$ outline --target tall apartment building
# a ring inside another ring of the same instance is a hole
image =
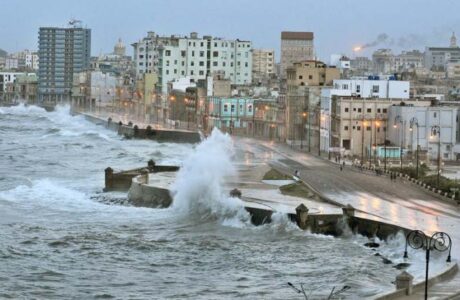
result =
[[[275,75],[275,54],[273,49],[253,49],[252,56],[253,64],[252,73],[253,81],[259,81],[265,78],[269,78]]]
[[[38,75],[39,83],[38,87],[39,101],[46,101],[57,102],[70,100],[74,74],[81,72],[89,68],[90,64],[91,30],[81,27],[79,22],[68,22],[73,26],[68,28],[48,27],[41,27],[39,30],[39,68]]]
[[[298,32],[282,31],[281,34],[281,61],[280,72],[281,78],[286,78],[286,69],[294,63],[301,61],[310,60],[314,60],[314,36],[313,32]]]
[[[138,76],[143,73],[158,73],[158,88],[161,93],[167,93],[167,83],[187,76],[194,82],[207,77],[219,73],[222,78],[230,80],[232,84],[250,84],[252,75],[252,45],[250,41],[233,40],[229,40],[208,36],[198,37],[198,34],[194,32],[188,36],[179,36],[161,37],[150,31],[147,37],[137,43],[132,44],[134,48],[134,60],[136,67],[136,73]]]

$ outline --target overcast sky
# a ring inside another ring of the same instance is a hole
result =
[[[201,36],[206,34],[220,37],[252,40],[254,48],[274,48],[279,60],[280,32],[284,30],[299,31],[313,31],[315,35],[315,46],[318,57],[328,61],[330,54],[337,53],[352,55],[352,50],[355,46],[373,42],[382,33],[388,35],[384,42],[361,53],[368,55],[376,48],[390,47],[397,51],[414,48],[423,49],[425,45],[447,46],[453,30],[460,34],[460,0],[387,0],[383,1],[365,0],[235,0],[228,1],[218,0],[88,0],[20,0],[16,1],[0,0],[0,48],[12,52],[24,49],[36,49],[38,42],[38,27],[43,26],[65,26],[68,20],[72,18],[82,20],[87,27],[92,29],[92,55],[111,52],[116,41],[120,36],[127,46],[128,52],[133,53],[130,44],[145,36],[147,31],[154,31],[161,34],[186,34],[196,30]]]

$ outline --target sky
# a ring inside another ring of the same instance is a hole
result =
[[[42,26],[65,26],[71,18],[82,20],[84,25],[92,30],[92,56],[113,52],[113,46],[120,37],[126,45],[128,53],[133,53],[130,44],[146,36],[147,31],[154,31],[162,35],[180,34],[185,36],[194,31],[201,35],[209,35],[233,39],[249,40],[253,42],[253,48],[273,48],[279,61],[280,31],[313,31],[315,35],[315,50],[318,58],[328,61],[331,54],[344,54],[352,57],[356,55],[370,55],[377,48],[393,48],[396,53],[402,50],[422,49],[426,46],[448,46],[450,37],[453,31],[458,32],[460,44],[460,0],[387,0],[383,1],[367,0],[237,0],[228,1],[218,0],[20,0],[0,0],[0,49],[12,52],[28,49],[35,50],[38,46],[38,29]],[[383,33],[385,37],[380,44],[363,50],[359,54],[353,53],[352,49],[358,45],[373,44]]]

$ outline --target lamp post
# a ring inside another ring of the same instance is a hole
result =
[[[433,136],[438,135],[438,142],[437,169],[437,187],[439,190],[440,186],[440,165],[441,157],[440,153],[441,149],[441,133],[440,126],[436,125],[435,125],[431,127],[431,135]]]
[[[417,133],[416,158],[416,176],[418,179],[419,175],[419,126],[418,119],[415,117],[413,117],[410,121],[410,129],[412,132],[414,124],[417,128]]]
[[[388,121],[386,118],[385,122],[384,133],[384,171],[386,171],[387,157],[386,137],[387,133]]]
[[[424,248],[426,252],[426,259],[425,282],[425,291],[424,300],[428,299],[428,279],[429,269],[430,251],[435,250],[442,252],[449,250],[448,256],[446,262],[451,262],[451,254],[452,242],[450,237],[447,233],[443,232],[436,232],[430,237],[425,235],[422,231],[418,230],[414,230],[409,232],[406,236],[406,242],[404,254],[404,258],[408,258],[408,254],[407,249],[408,245],[414,249],[419,249]]]
[[[369,168],[371,168],[372,154],[372,120],[368,121],[370,122],[370,132],[369,149]]]
[[[304,111],[302,114],[302,126],[301,137],[301,141],[300,148],[303,149],[303,138],[305,131],[304,133],[305,129],[305,118],[307,117],[307,113]]]
[[[309,107],[308,114],[308,151],[311,152],[311,120],[310,109]]]
[[[402,174],[402,164],[403,144],[403,140],[401,137],[401,133],[403,125],[404,124],[402,119],[400,115],[396,116],[395,118],[393,127],[395,128],[399,127],[397,125],[398,121],[401,125],[399,128],[398,133],[399,131],[400,147],[400,171]]]
[[[365,128],[367,125],[367,123],[364,119],[362,122],[362,141],[361,146],[362,144],[361,155],[361,166],[363,166],[364,158],[364,142],[365,144],[364,138],[364,134]]]
[[[380,123],[379,121],[375,121],[374,126],[375,124],[374,141],[374,164],[377,165],[377,128],[380,128]]]

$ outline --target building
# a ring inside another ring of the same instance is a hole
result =
[[[306,144],[310,150],[314,147],[319,148],[320,132],[321,96],[321,88],[325,86],[331,86],[334,80],[340,78],[340,73],[338,69],[327,67],[323,62],[312,60],[296,63],[287,69],[286,119],[286,142],[292,145],[299,145],[302,149]]]
[[[334,95],[367,98],[385,98],[408,99],[410,90],[410,81],[403,81],[395,80],[394,76],[370,76],[368,77],[354,77],[351,79],[342,79],[333,81]]]
[[[38,53],[36,52],[30,52],[29,54],[28,52],[25,58],[25,65],[26,69],[37,71],[38,71],[39,66],[39,62]]]
[[[311,60],[315,59],[314,42],[314,36],[313,32],[298,32],[283,31],[281,34],[281,55],[280,74],[280,78],[287,78],[286,70],[294,63],[307,60]]]
[[[193,32],[188,36],[179,36],[161,37],[150,31],[148,36],[137,43],[133,43],[134,51],[134,60],[137,75],[144,73],[158,73],[158,89],[160,93],[167,93],[167,86],[168,82],[184,77],[189,76],[193,82],[203,79],[216,73],[220,73],[222,77],[230,80],[232,84],[242,85],[251,83],[252,73],[252,46],[250,41],[234,40],[229,40],[207,36],[199,37],[197,33]]]
[[[12,102],[14,100],[25,100],[35,102],[36,96],[37,82],[37,78],[35,73],[20,72],[0,72],[0,101]]]
[[[252,55],[253,59],[252,66],[253,66],[252,71],[252,82],[257,83],[264,80],[275,76],[275,53],[273,49],[253,49]]]
[[[333,80],[340,78],[340,71],[335,67],[329,67],[324,63],[320,61],[314,60],[307,60],[294,63],[291,67],[287,68],[287,77],[290,85],[299,86],[319,86],[332,85]]]
[[[367,57],[354,57],[356,58],[350,60],[350,67],[354,74],[364,75],[372,71],[373,67],[373,62]]]
[[[245,132],[248,127],[252,126],[254,115],[254,100],[249,98],[233,98],[211,97],[207,97],[207,109],[209,117],[208,127],[211,128],[216,127],[232,134],[239,131],[239,132],[244,131]]]
[[[120,37],[117,43],[116,43],[114,47],[114,51],[113,54],[118,56],[122,57],[126,56],[126,47],[123,43],[121,38]]]
[[[391,49],[378,49],[372,54],[373,68],[373,72],[376,74],[387,74],[392,72],[393,70],[392,69],[394,65],[394,56]]]
[[[392,63],[391,71],[395,72],[399,72],[417,69],[419,68],[423,68],[424,64],[424,54],[421,52],[417,50],[412,50],[414,51],[404,51],[398,55],[394,56]]]
[[[393,153],[387,157],[399,157],[399,143],[394,143],[390,144],[384,141],[392,141],[388,128],[393,125],[392,116],[389,112],[391,107],[403,103],[407,106],[415,105],[428,107],[432,101],[422,100],[392,99],[386,98],[371,98],[367,99],[345,96],[333,96],[331,104],[331,148],[339,149],[338,151],[341,155],[357,157],[363,163],[367,161],[374,163],[377,161],[370,161],[369,158],[373,157],[379,145],[393,146],[394,148],[389,147],[388,151]]]
[[[450,47],[427,47],[425,51],[424,62],[425,67],[429,70],[446,70],[446,64],[450,62],[452,63],[456,63],[460,62],[460,47],[458,47],[456,39],[454,32],[450,40]]]
[[[39,83],[38,90],[40,102],[51,102],[55,103],[63,101],[70,101],[74,74],[79,73],[88,69],[90,65],[91,30],[86,28],[82,28],[80,22],[75,21],[71,21],[68,28],[48,27],[41,27],[39,30],[39,68],[38,75]]]
[[[459,111],[458,106],[431,106],[409,105],[397,105],[389,107],[388,123],[389,129],[387,138],[393,145],[399,145],[402,149],[403,157],[407,159],[412,158],[413,160],[418,144],[420,150],[428,160],[436,161],[438,154],[438,146],[440,146],[442,160],[456,160],[460,159],[460,142],[458,117]],[[440,141],[438,134],[433,133],[433,126],[440,126]]]
[[[446,74],[447,78],[452,79],[460,79],[460,62],[448,62],[446,65]]]

